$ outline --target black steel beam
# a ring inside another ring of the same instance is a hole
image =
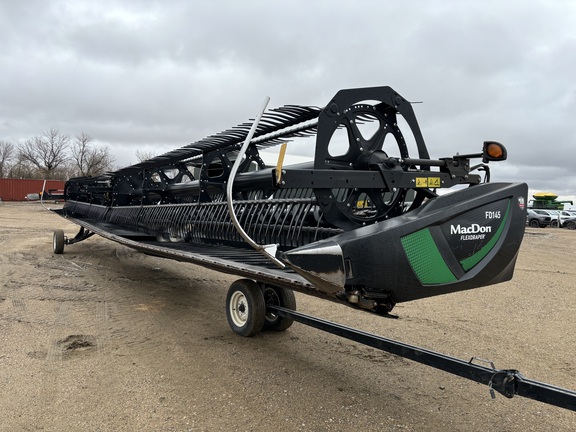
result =
[[[347,339],[436,368],[482,384],[488,385],[494,398],[494,390],[509,398],[517,395],[570,410],[576,411],[576,392],[526,378],[519,371],[511,369],[505,370],[496,370],[491,362],[491,368],[474,363],[474,357],[469,362],[419,347],[403,343],[325,320],[307,315],[288,309],[272,305],[266,306],[284,317],[289,317],[298,322]]]

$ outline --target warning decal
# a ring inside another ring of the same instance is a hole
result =
[[[416,187],[421,188],[434,188],[441,187],[441,181],[440,177],[416,177]]]

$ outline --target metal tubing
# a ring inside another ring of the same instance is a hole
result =
[[[254,121],[241,149],[238,154],[230,173],[226,187],[227,204],[231,221],[238,232],[245,241],[256,250],[268,258],[281,268],[286,266],[267,250],[268,249],[275,251],[277,245],[261,245],[257,243],[248,235],[240,224],[235,213],[232,199],[233,193],[233,185],[235,177],[244,156],[249,146],[256,129],[269,102],[270,98],[266,97],[258,114]]]

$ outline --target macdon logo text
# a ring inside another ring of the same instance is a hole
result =
[[[455,226],[451,224],[450,229],[451,234],[472,234],[487,233],[491,233],[492,230],[492,226],[484,226],[477,224],[472,224],[469,226],[463,226],[459,224]]]

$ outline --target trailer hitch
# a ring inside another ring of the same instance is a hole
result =
[[[509,370],[500,370],[495,372],[491,379],[489,383],[489,387],[492,399],[495,399],[494,389],[500,393],[508,398],[513,398],[517,391],[517,381],[523,377],[519,371],[512,369]]]

